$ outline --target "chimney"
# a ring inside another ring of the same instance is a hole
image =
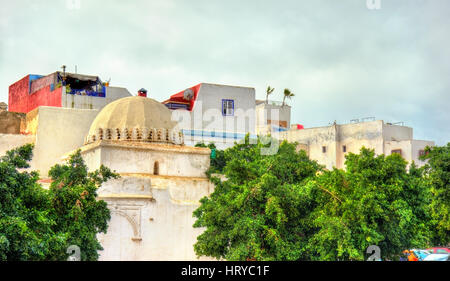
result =
[[[147,97],[147,90],[143,88],[141,88],[138,92],[138,96],[143,97]]]

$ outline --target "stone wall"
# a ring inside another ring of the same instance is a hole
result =
[[[24,113],[11,112],[2,110],[0,110],[0,134],[19,134],[24,131],[26,122],[25,121],[26,117]]]

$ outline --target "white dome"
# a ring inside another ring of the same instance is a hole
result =
[[[145,97],[133,96],[120,99],[110,103],[103,108],[96,117],[91,125],[86,141],[88,143],[104,139],[130,141],[159,142],[181,144],[183,137],[181,131],[175,128],[177,123],[171,120],[171,112],[166,106],[155,100]]]

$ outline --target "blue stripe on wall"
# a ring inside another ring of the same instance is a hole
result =
[[[191,136],[210,137],[214,138],[235,139],[244,139],[246,134],[242,133],[238,133],[216,132],[207,131],[199,130],[189,130],[183,129],[182,131],[185,136]],[[250,138],[255,138],[258,136],[250,134]]]

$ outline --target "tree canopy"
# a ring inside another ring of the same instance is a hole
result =
[[[347,153],[346,158],[346,169],[326,170],[308,157],[303,150],[297,151],[296,144],[282,142],[275,155],[262,155],[259,150],[266,146],[259,141],[251,145],[247,136],[244,142],[224,151],[224,165],[220,170],[222,181],[217,177],[210,177],[216,187],[211,195],[202,199],[200,207],[194,211],[195,222],[194,227],[204,227],[205,231],[198,237],[194,249],[197,255],[230,260],[363,260],[367,257],[365,251],[371,244],[380,247],[382,259],[396,259],[406,249],[432,246],[437,221],[441,222],[440,241],[445,242],[448,237],[448,173],[449,158],[442,159],[442,151],[430,149],[427,159],[437,158],[442,160],[430,161],[428,167],[418,168],[413,162],[408,168],[406,161],[398,155],[376,155],[373,150],[362,148],[359,154]],[[437,187],[431,188],[433,181],[438,181]]]
[[[326,191],[317,193],[314,199],[315,207],[311,214],[311,224],[316,228],[316,232],[309,238],[308,245],[312,260],[364,260],[366,250],[371,244],[380,247],[383,258],[392,260],[397,258],[403,250],[411,248],[420,248],[426,246],[429,239],[428,216],[428,207],[430,200],[429,191],[421,177],[422,171],[412,165],[408,173],[406,161],[397,153],[386,157],[382,155],[376,156],[373,150],[362,148],[359,155],[350,153],[346,156],[346,170],[336,169],[325,172],[310,182],[314,189]]]
[[[110,215],[105,202],[96,200],[96,189],[102,182],[118,176],[102,165],[99,170],[89,173],[79,151],[72,155],[65,165],[55,165],[50,171],[49,175],[53,181],[49,190],[45,189],[38,183],[39,175],[36,171],[29,172],[24,169],[29,167],[28,163],[32,157],[32,145],[26,145],[10,151],[0,159],[0,260],[64,260],[68,259],[67,248],[71,245],[77,245],[81,250],[81,260],[95,260],[99,257],[97,251],[102,249],[96,238],[97,232],[106,232]]]
[[[311,200],[311,190],[299,187],[322,168],[316,162],[310,161],[304,151],[297,152],[294,145],[283,142],[280,146],[277,154],[265,156],[261,155],[260,150],[264,146],[259,140],[257,144],[250,144],[247,136],[245,142],[224,151],[224,157],[226,164],[223,169],[223,173],[228,180],[222,181],[214,177],[210,178],[216,185],[215,190],[209,198],[202,198],[200,207],[193,213],[197,220],[194,226],[199,227],[206,227],[205,232],[199,236],[194,248],[197,254],[232,260],[293,260],[301,258],[304,251],[302,245],[311,230],[310,224],[306,223],[309,212]]]
[[[426,179],[432,194],[431,213],[432,219],[431,223],[436,230],[433,234],[433,242],[438,245],[445,246],[450,244],[450,142],[446,146],[438,147],[427,147],[424,152],[426,153],[420,159],[428,161],[425,167],[425,171]]]

